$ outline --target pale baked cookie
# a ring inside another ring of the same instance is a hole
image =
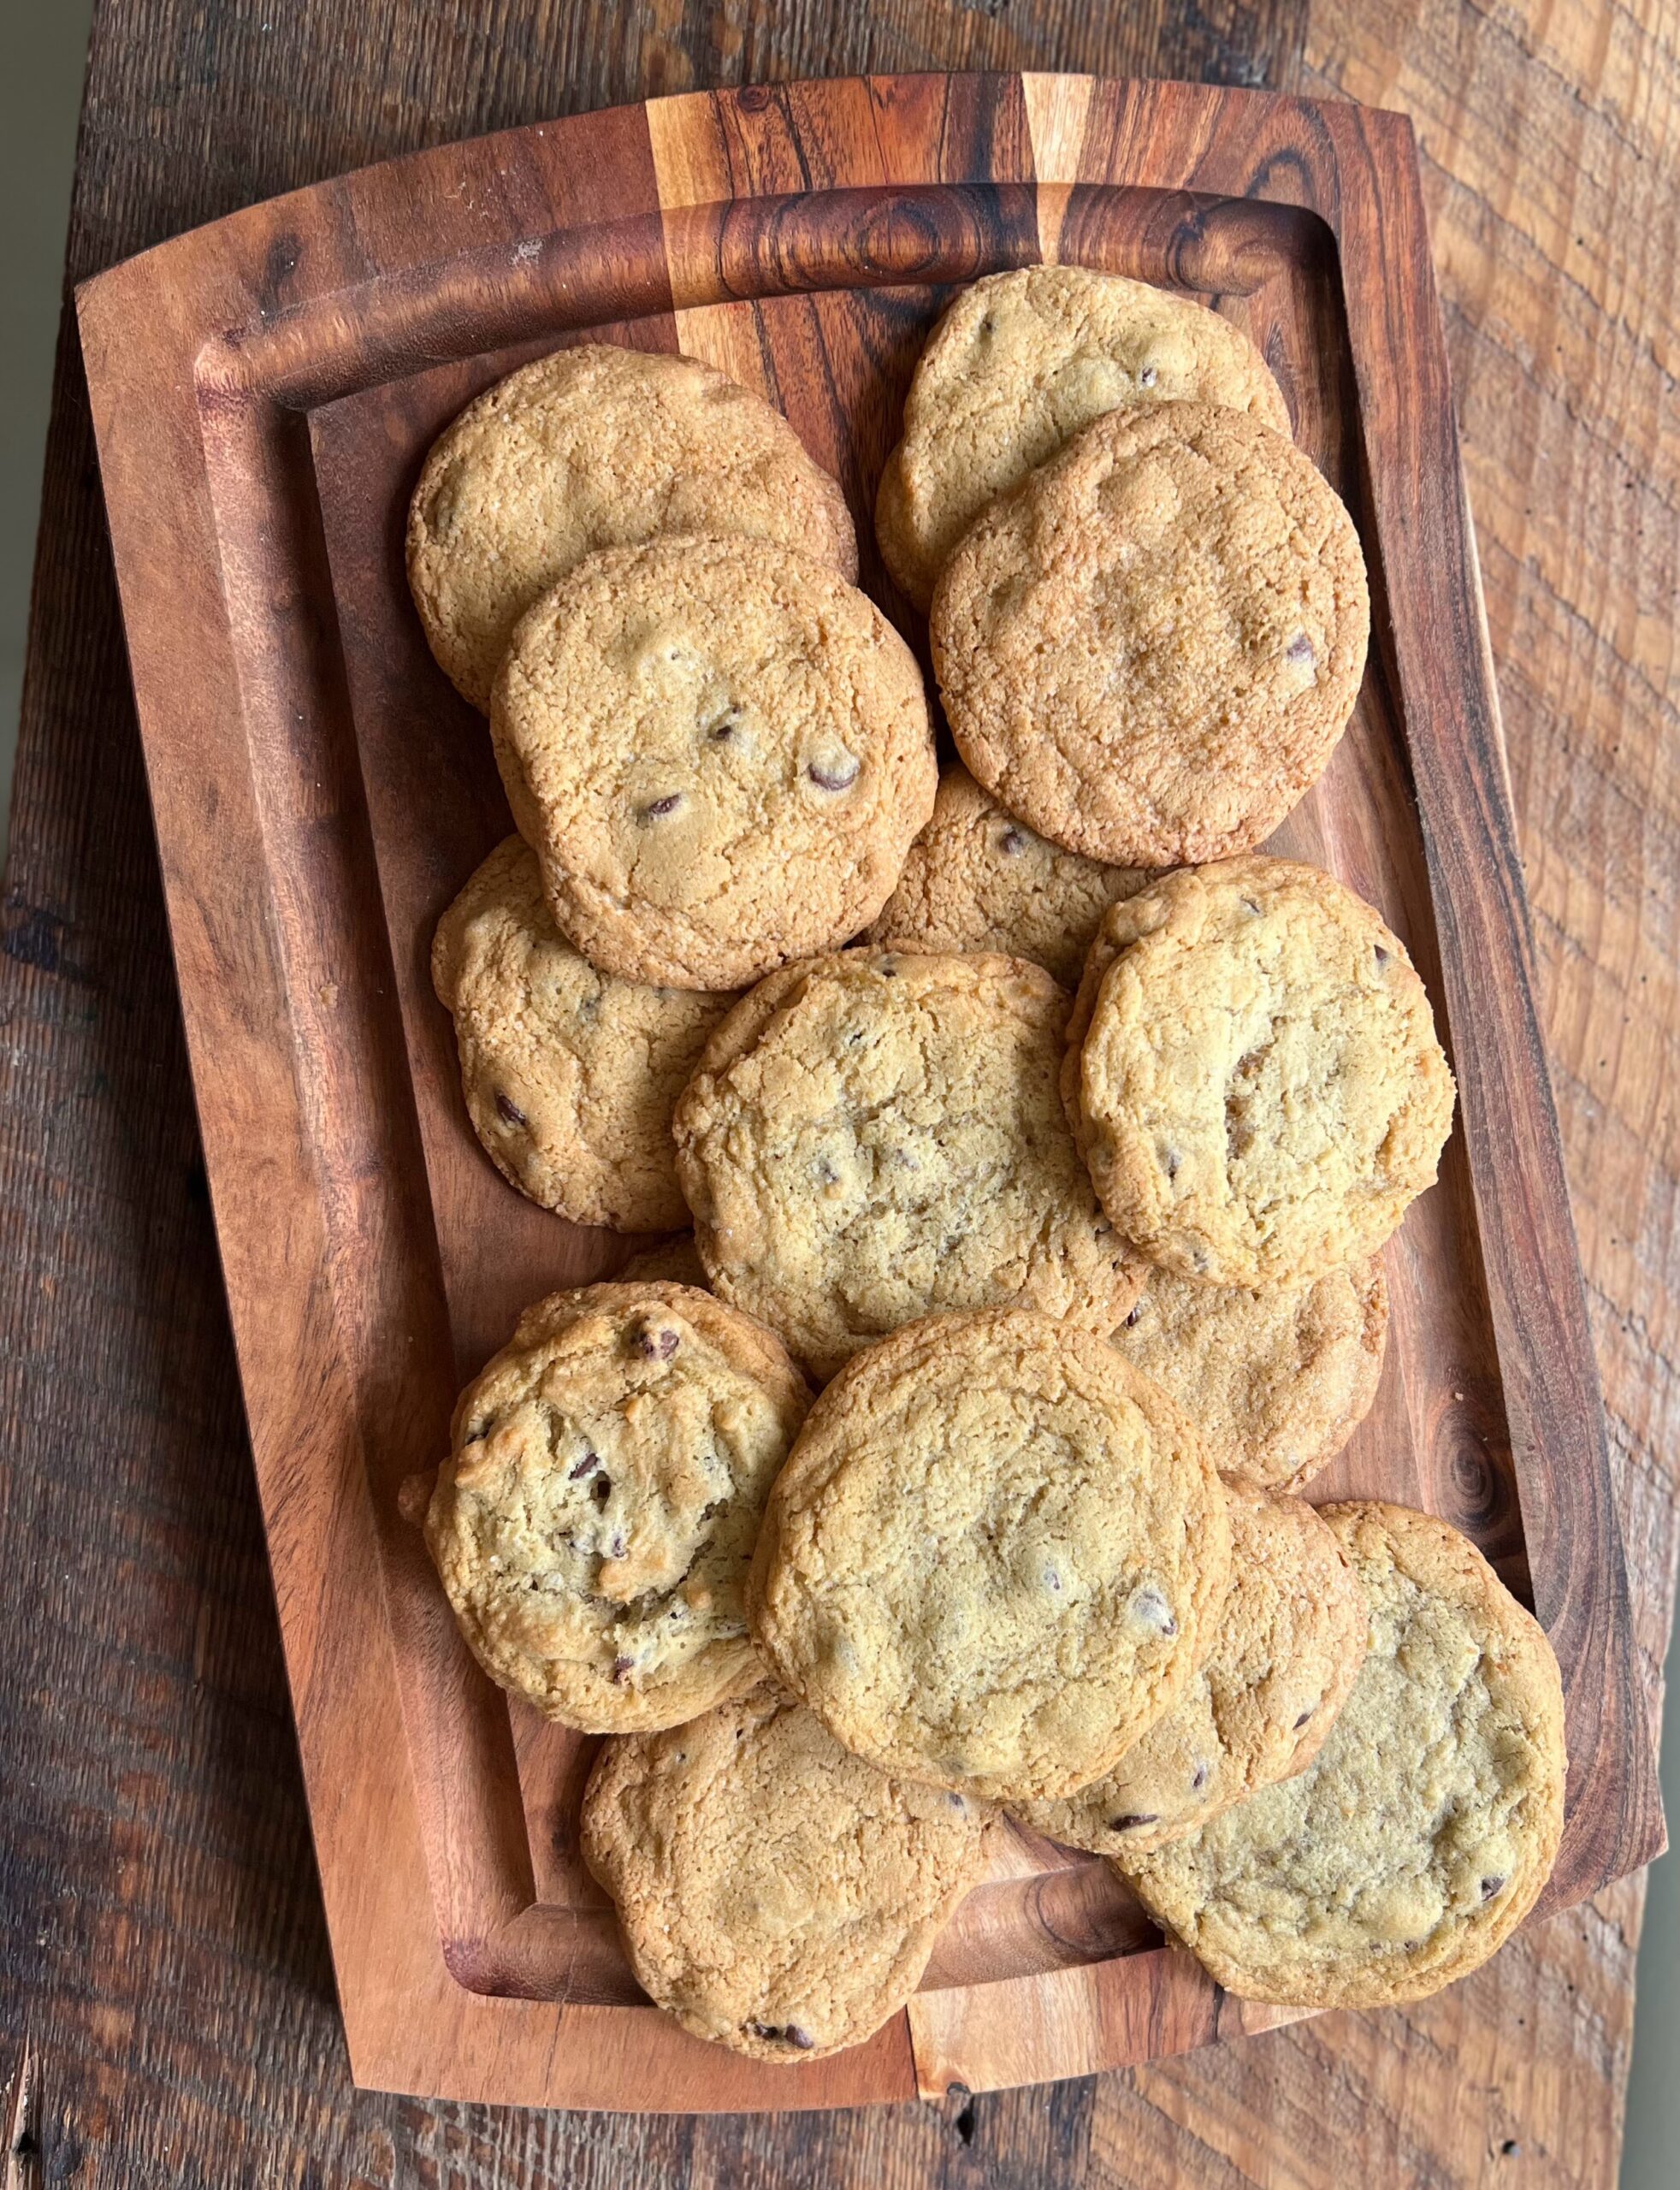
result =
[[[866,596],[812,558],[761,542],[686,539],[602,553],[583,563],[522,620],[494,690],[491,734],[519,830],[536,849],[556,923],[593,962],[623,979],[712,989],[742,986],[789,959],[842,944],[875,918],[894,886],[910,843],[932,812],[938,772],[921,674],[907,645]]]
[[[1111,1340],[1134,1365],[1161,1384],[1192,1416],[1222,1473],[1259,1488],[1298,1491],[1335,1457],[1369,1410],[1379,1383],[1386,1347],[1388,1303],[1381,1264],[1368,1258],[1301,1286],[1259,1291],[1199,1283],[1157,1269]]]
[[[1192,1280],[1251,1287],[1297,1286],[1375,1252],[1429,1184],[1451,1128],[1455,1088],[1435,1034],[1428,997],[1402,946],[1370,907],[1328,873],[1293,862],[1257,857],[1179,873],[1109,911],[1096,947],[1115,951],[1097,988],[1079,1060],[1076,1094],[1081,1142],[1099,1197],[1118,1228],[1146,1257]]]
[[[808,1391],[775,1337],[707,1293],[675,1284],[600,1284],[552,1295],[523,1316],[512,1341],[464,1392],[454,1412],[451,1445],[425,1518],[426,1540],[467,1643],[490,1677],[551,1718],[591,1732],[648,1730],[680,1723],[760,1678],[743,1614],[743,1586],[765,1499],[807,1410]]]
[[[1317,2009],[1369,2007],[1421,1998],[1469,1972],[1491,1956],[1532,1907],[1553,1867],[1563,1826],[1565,1764],[1562,1688],[1553,1652],[1536,1621],[1511,1596],[1475,1548],[1438,1518],[1390,1505],[1354,1502],[1322,1509],[1363,1588],[1371,1611],[1371,1646],[1348,1700],[1316,1759],[1302,1775],[1267,1789],[1192,1836],[1148,1856],[1116,1859],[1151,1914],[1189,1946],[1219,1983],[1239,1997]]]
[[[990,951],[1026,958],[1044,967],[1061,985],[1070,988],[1078,984],[1088,946],[1107,906],[1153,879],[1152,870],[1110,867],[1064,849],[1032,832],[991,799],[960,766],[942,775],[932,818],[910,849],[897,886],[871,931],[872,942],[932,953]]]
[[[1134,1856],[1172,1843],[1272,1784],[1304,1769],[1326,1741],[1367,1651],[1369,1615],[1359,1585],[1342,1558],[1336,1538],[1311,1507],[1293,1498],[1239,1490],[1227,1485],[1232,1543],[1230,1585],[1219,1613],[1212,1648],[1179,1705],[1150,1728],[1107,1776],[1063,1801],[1015,1805],[1015,1815],[1055,1840],[1103,1854]]]
[[[670,1119],[675,1101],[732,996],[630,983],[597,971],[553,926],[535,855],[518,836],[506,840],[479,867],[439,924],[431,955],[434,986],[454,1019],[464,1099],[476,1134],[503,1176],[532,1199],[580,1223],[651,1232],[685,1223],[689,1214],[676,1178]]]
[[[1347,512],[1307,455],[1242,413],[1195,405],[1158,405],[1109,413],[973,523],[942,572],[930,619],[933,660],[950,728],[974,778],[1037,832],[1097,860],[1145,867],[1212,860],[1251,848],[1273,830],[1322,772],[1351,713],[1363,672],[1369,619],[1360,542]]]
[[[819,1398],[769,1499],[748,1586],[753,1637],[778,1678],[817,1711],[841,1743],[889,1771],[980,1797],[1015,1802],[1067,1795],[1103,1774],[1184,1696],[1213,1642],[1230,1566],[1230,1530],[1222,1487],[1187,1417],[1099,1337],[1037,1313],[1000,1311],[931,1317],[897,1331],[848,1364]]]
[[[652,1999],[696,2035],[760,2058],[796,2064],[863,2041],[915,1991],[938,1933],[980,1870],[985,1812],[960,1796],[890,1778],[838,1746],[814,1715],[764,1683],[752,1694],[669,1732],[608,1742],[595,1763],[583,1800],[581,1843],[586,1863],[612,1898],[636,1977]]]
[[[661,1281],[708,1290],[710,1282],[698,1253],[692,1230],[647,1248],[631,1257],[618,1273],[617,1282],[636,1283]]]
[[[411,501],[406,533],[409,583],[435,656],[465,699],[487,712],[495,674],[520,616],[588,553],[675,533],[751,536],[796,545],[854,580],[857,571],[855,535],[838,484],[811,460],[787,419],[762,400],[696,359],[593,344],[558,352],[506,376],[470,404],[432,447]]]
[[[1241,411],[1286,436],[1292,428],[1281,393],[1255,345],[1231,323],[1182,295],[1121,276],[1074,267],[1038,266],[990,276],[961,291],[930,335],[906,398],[902,439],[888,460],[877,500],[877,536],[891,575],[908,599],[926,610],[941,567],[968,525],[987,503],[1014,487],[1097,417],[1121,407],[1184,400]]]
[[[1042,968],[1017,959],[857,950],[785,968],[748,993],[717,1029],[673,1115],[678,1176],[695,1215],[697,1246],[719,1293],[770,1324],[819,1378],[885,1331],[932,1311],[1022,1303],[1107,1333],[1134,1301],[1144,1272],[1098,1206],[1057,1098],[1066,997]]]

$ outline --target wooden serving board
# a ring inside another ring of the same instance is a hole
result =
[[[1373,1415],[1313,1495],[1378,1494],[1430,1507],[1473,1535],[1547,1625],[1565,1672],[1571,1762],[1565,1841],[1545,1909],[1570,1905],[1664,1844],[1583,1296],[1532,990],[1532,950],[1410,125],[1357,107],[1198,87],[1003,74],[849,80],[660,100],[430,151],[251,209],[118,266],[79,292],[81,328],[194,1075],[352,2063],[360,2083],[464,2098],[662,2110],[847,2104],[1086,2073],[1288,2019],[1230,1999],[1156,1934],[1103,1865],[1003,1828],[991,1873],[959,1911],[911,2005],[862,2048],[801,2068],[748,2062],[690,2039],[642,2001],[576,1845],[576,1807],[592,1744],[507,1704],[461,1647],[399,1490],[442,1455],[453,1393],[542,1289],[618,1268],[631,1243],[562,1223],[506,1188],[471,1140],[426,961],[435,917],[509,822],[484,731],[432,665],[405,594],[402,518],[424,447],[460,404],[516,362],[581,339],[701,354],[771,396],[844,485],[860,523],[865,583],[925,654],[925,633],[883,576],[868,517],[919,345],[955,283],[1046,258],[1127,272],[1201,296],[1251,332],[1287,394],[1297,435],[1353,508],[1371,570],[1375,642],[1358,710],[1325,778],[1274,842],[1346,878],[1410,943],[1458,1072],[1462,1108],[1440,1179],[1387,1252],[1393,1310],[1389,1364]]]

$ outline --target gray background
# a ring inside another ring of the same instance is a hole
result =
[[[0,222],[0,837],[9,805],[47,410],[62,299],[62,267],[81,78],[92,0],[0,0],[0,204],[8,210]],[[1680,1866],[1663,1862],[1653,1869],[1640,1960],[1634,2061],[1622,2190],[1672,2190],[1680,2175]],[[1671,1684],[1663,1743],[1665,1791],[1670,1818],[1680,1818],[1680,1709]]]

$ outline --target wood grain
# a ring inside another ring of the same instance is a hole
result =
[[[1171,2068],[938,2109],[789,2122],[616,2123],[346,2099],[205,1214],[193,1140],[73,355],[61,368],[8,914],[7,1241],[42,1282],[7,1306],[8,1469],[0,1528],[44,1566],[44,1594],[4,1611],[17,1695],[56,1700],[5,1728],[17,1773],[0,2029],[37,2034],[43,2146],[57,2172],[104,2181],[515,2181],[782,2179],[795,2163],[835,2181],[1506,2181],[1526,2158],[1553,2181],[1612,2180],[1639,1898],[1632,1885],[1517,1943],[1488,1974],[1406,2015],[1326,2021],[1190,2057]],[[1602,42],[1582,33],[1595,10],[1483,13],[1429,4],[1405,15],[1354,7],[1315,40],[1315,86],[1388,97],[1417,113],[1523,818],[1551,1040],[1623,1484],[1642,1644],[1654,1664],[1667,1631],[1673,1542],[1671,1253],[1676,1157],[1655,1092],[1674,1046],[1674,855],[1661,755],[1673,707],[1636,606],[1673,561],[1659,294],[1650,273],[1674,196],[1672,52],[1626,15]],[[1191,33],[1154,16],[878,8],[834,31],[813,9],[615,15],[496,9],[458,39],[364,9],[346,49],[338,17],[301,9],[276,37],[241,9],[108,7],[97,35],[71,260],[84,273],[196,218],[417,140],[723,75],[972,60],[1227,74],[1296,60],[1301,11],[1201,10]],[[134,114],[192,157],[161,162]]]

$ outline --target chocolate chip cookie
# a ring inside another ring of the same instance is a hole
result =
[[[870,601],[813,559],[761,541],[685,539],[601,553],[583,562],[522,620],[494,693],[491,734],[516,820],[537,852],[556,925],[595,964],[624,980],[713,990],[742,986],[785,961],[843,943],[874,919],[893,889],[910,843],[932,812],[938,773],[921,676],[910,650]]]
[[[425,1517],[426,1540],[465,1639],[489,1677],[551,1718],[589,1732],[638,1731],[678,1724],[760,1678],[747,1634],[742,1590],[765,1499],[807,1408],[807,1388],[775,1337],[707,1293],[675,1284],[602,1284],[555,1294],[525,1312],[510,1343],[464,1392],[454,1412],[451,1447]]]
[[[671,534],[740,535],[784,542],[819,558],[850,581],[857,575],[855,535],[838,484],[810,459],[790,423],[768,404],[697,359],[590,344],[559,352],[509,375],[469,405],[432,447],[411,501],[406,534],[410,585],[435,656],[466,700],[484,712],[516,623],[537,598],[591,552]]]
[[[1259,1488],[1298,1491],[1337,1455],[1370,1408],[1381,1377],[1387,1326],[1387,1292],[1380,1263],[1369,1258],[1302,1286],[1257,1291],[1192,1281],[1157,1268],[1111,1340],[1134,1365],[1161,1384],[1192,1416],[1222,1473]]]
[[[1133,1856],[1171,1844],[1270,1785],[1304,1769],[1323,1744],[1348,1695],[1367,1649],[1369,1615],[1360,1588],[1343,1558],[1336,1538],[1311,1507],[1295,1499],[1227,1486],[1233,1550],[1230,1585],[1219,1613],[1211,1649],[1178,1706],[1149,1728],[1108,1775],[1063,1801],[1015,1805],[1015,1814],[1055,1840],[1100,1853]]]
[[[453,1015],[466,1110],[480,1141],[502,1175],[529,1198],[579,1223],[651,1232],[684,1224],[689,1214],[677,1180],[670,1123],[675,1101],[732,996],[628,982],[599,972],[553,926],[535,855],[518,836],[505,841],[478,869],[439,924],[431,956],[435,991]]]
[[[989,951],[1023,957],[1042,965],[1066,988],[1078,985],[1088,946],[1106,907],[1153,879],[1152,870],[1111,867],[1069,852],[1038,836],[995,803],[963,768],[954,766],[942,775],[932,818],[911,848],[896,888],[871,931],[872,942],[923,951],[953,953]]]
[[[906,399],[902,439],[888,460],[876,506],[878,537],[893,579],[916,606],[926,609],[939,571],[967,526],[989,502],[1015,486],[1097,417],[1118,408],[1185,400],[1241,411],[1286,436],[1291,423],[1281,391],[1257,347],[1236,326],[1183,295],[1116,275],[1068,266],[1037,266],[986,277],[961,293],[929,337]]]
[[[1077,1068],[1078,1131],[1099,1198],[1119,1228],[1147,1258],[1192,1281],[1255,1288],[1300,1285],[1375,1252],[1429,1184],[1451,1127],[1455,1092],[1423,988],[1401,944],[1369,906],[1328,873],[1293,862],[1255,857],[1175,873],[1109,910],[1094,950],[1114,953],[1096,988]]]
[[[1545,1634],[1466,1539],[1434,1517],[1385,1504],[1352,1503],[1322,1509],[1371,1607],[1371,1645],[1346,1703],[1315,1761],[1299,1776],[1266,1789],[1192,1836],[1151,1855],[1116,1859],[1151,1913],[1176,1934],[1227,1989],[1244,1998],[1319,2009],[1369,2007],[1423,1998],[1491,1956],[1535,1903],[1554,1862],[1563,1826],[1565,1767],[1562,1683]]]
[[[936,1316],[903,1328],[849,1363],[818,1400],[770,1497],[750,1577],[748,1603],[754,1640],[776,1676],[814,1709],[842,1744],[886,1770],[979,1797],[1015,1802],[1066,1796],[1103,1774],[1183,1697],[1213,1642],[1229,1571],[1231,1536],[1223,1489],[1187,1417],[1097,1335],[1027,1311]]]
[[[788,967],[750,991],[717,1029],[673,1115],[678,1176],[695,1215],[697,1245],[718,1293],[770,1324],[819,1377],[896,1325],[936,1310],[1022,1303],[1108,1332],[1134,1301],[1144,1272],[1098,1206],[1057,1098],[1066,997],[1042,968],[1017,959],[856,950]]]
[[[1270,833],[1322,772],[1350,715],[1363,673],[1369,625],[1369,597],[1360,542],[1347,512],[1308,457],[1281,435],[1239,412],[1187,403],[1112,411],[975,520],[944,565],[932,607],[930,630],[935,668],[952,732],[975,779],[1040,834],[1094,859],[1136,867],[1210,861],[1246,849]]]
[[[915,1991],[939,1930],[980,1870],[985,1812],[961,1796],[890,1778],[839,1747],[813,1714],[768,1685],[671,1731],[611,1741],[603,1747],[585,1792],[581,1843],[587,1864],[613,1899],[633,1969],[647,1994],[694,2034],[757,2057],[796,2065],[863,2041]]]

